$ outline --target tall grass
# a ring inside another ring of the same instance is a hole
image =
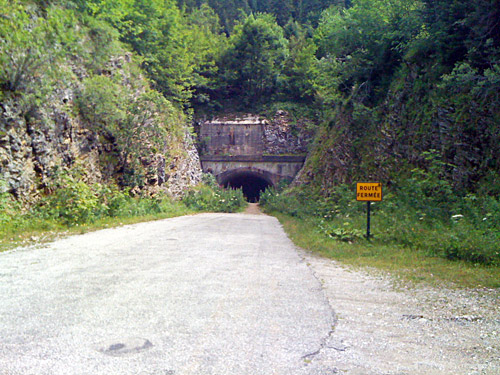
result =
[[[189,208],[199,211],[222,212],[236,212],[240,211],[248,205],[241,189],[225,189],[220,187],[212,174],[207,174],[203,176],[203,183],[189,191],[184,197],[182,201]]]
[[[178,216],[201,211],[234,212],[241,210],[246,204],[241,190],[224,190],[210,180],[188,191],[183,200],[176,200],[164,194],[147,195],[149,194],[132,195],[116,186],[96,183],[85,183],[80,170],[63,171],[47,188],[47,191],[37,202],[25,207],[7,192],[6,184],[0,180],[0,250],[42,239],[50,240],[62,232],[82,232],[109,226]]]
[[[355,201],[354,186],[341,185],[326,194],[311,189],[298,188],[281,191],[270,189],[262,194],[261,205],[268,211],[276,211],[311,223],[315,230],[326,237],[334,239],[340,242],[377,245],[393,245],[414,251],[429,257],[439,257],[444,259],[465,261],[474,264],[490,266],[500,266],[500,202],[498,198],[488,196],[480,197],[471,194],[461,197],[445,190],[447,195],[443,195],[443,191],[426,191],[424,186],[408,180],[405,185],[396,186],[386,193],[382,202],[372,204],[372,241],[368,242],[364,237],[366,230],[366,203]]]

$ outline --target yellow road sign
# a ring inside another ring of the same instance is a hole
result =
[[[382,183],[357,183],[356,196],[356,201],[382,201]]]

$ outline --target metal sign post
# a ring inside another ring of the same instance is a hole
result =
[[[367,204],[367,231],[366,236],[367,240],[370,240],[370,225],[371,207],[371,201],[368,201]]]
[[[376,201],[382,201],[382,183],[357,183],[356,192],[356,201],[367,201],[367,229],[366,236],[367,240],[370,240],[371,220],[371,202]]]

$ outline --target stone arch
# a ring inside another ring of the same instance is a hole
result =
[[[277,176],[267,171],[250,167],[244,167],[225,171],[217,176],[216,175],[218,183],[225,187],[236,188],[242,188],[244,195],[249,202],[257,202],[260,197],[260,193],[264,191],[268,187],[274,186],[277,180]]]

